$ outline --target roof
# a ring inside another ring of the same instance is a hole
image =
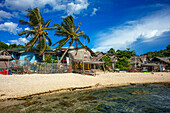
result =
[[[82,46],[82,47],[71,49],[70,50],[87,49],[91,53],[92,56],[96,56],[96,54],[91,49],[86,46],[85,47]],[[86,47],[86,48],[85,48]]]
[[[99,54],[91,59],[94,61],[98,61],[102,59],[103,58],[103,54]]]
[[[153,59],[152,57],[152,62],[154,59],[158,59],[164,62],[169,64],[170,63],[170,59],[169,61],[170,57],[154,57]]]
[[[138,56],[132,56],[130,59],[130,64],[143,63],[140,57]]]
[[[1,61],[4,60],[2,61],[7,60],[13,60],[14,59],[6,50],[2,50],[1,52],[0,50],[0,59]]]
[[[25,49],[27,48],[11,48],[13,49],[9,49],[6,51],[12,52],[16,52],[21,53],[25,52]],[[56,51],[48,49],[46,49],[45,52],[48,53],[55,53]],[[32,51],[38,51],[40,49],[34,48],[32,48]]]
[[[143,63],[144,62],[146,58],[146,60],[151,60],[146,56],[148,55],[143,55],[145,56],[139,56],[139,57]]]

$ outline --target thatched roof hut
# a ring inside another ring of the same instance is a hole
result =
[[[7,62],[13,60],[14,59],[6,50],[2,50],[1,52],[0,50],[0,69],[4,69],[8,68],[9,63]]]

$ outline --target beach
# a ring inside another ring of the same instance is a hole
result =
[[[79,74],[71,73],[51,74],[35,74],[15,75],[0,75],[0,99],[2,100],[16,98],[32,95],[36,94],[40,94],[53,92],[64,91],[71,91],[77,88],[77,89],[96,88],[110,86],[118,86],[134,84],[143,83],[153,83],[170,82],[170,73],[164,72],[157,72],[153,74],[135,73],[115,73],[105,72],[107,73],[102,72],[98,72],[96,76],[83,75]]]

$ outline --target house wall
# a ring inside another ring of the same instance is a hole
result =
[[[35,61],[40,62],[41,62],[41,59],[40,59],[36,56],[34,52],[25,52],[20,55],[19,60],[24,61],[25,59],[26,58],[27,58],[29,62],[34,63]]]

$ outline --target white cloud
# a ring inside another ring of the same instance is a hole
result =
[[[7,43],[5,43],[9,46],[11,44]]]
[[[25,45],[26,42],[27,44],[28,40],[25,38],[18,38],[18,40],[7,40],[12,44],[16,43],[15,44]]]
[[[97,8],[93,8],[93,11],[91,15],[89,16],[92,16],[96,15],[96,11],[98,11],[98,9]]]
[[[61,0],[5,0],[3,6],[5,6],[7,9],[20,11],[23,12],[27,9],[30,8],[34,9],[33,8],[37,7],[41,9],[46,9],[44,10],[45,12],[56,11],[54,10],[61,11],[65,11],[68,15],[79,14],[82,10],[87,9],[88,5],[89,5],[88,0],[63,0],[65,1]],[[53,8],[50,9],[47,9],[46,5],[48,5]]]
[[[11,22],[5,22],[4,24],[0,24],[0,30],[3,31],[7,31],[14,34],[15,36],[17,33],[17,32],[22,30],[22,28],[20,28],[19,29],[18,24]]]
[[[12,14],[8,12],[2,11],[4,10],[0,10],[0,20],[3,20],[3,18],[9,19],[13,17],[13,14]]]
[[[29,29],[31,28],[27,27],[23,30],[31,30]]]
[[[167,31],[170,31],[170,14],[169,16],[170,10],[168,9],[166,10],[164,10],[157,12],[156,13],[138,20],[127,22],[123,25],[115,28],[113,27],[104,31],[99,33],[97,36],[98,40],[96,40],[96,43],[93,49],[95,51],[106,51],[110,49],[111,47],[115,49],[124,49],[130,46],[133,42],[138,41],[136,40],[140,38],[144,39],[144,42],[153,41],[157,36],[161,36],[161,34]]]

